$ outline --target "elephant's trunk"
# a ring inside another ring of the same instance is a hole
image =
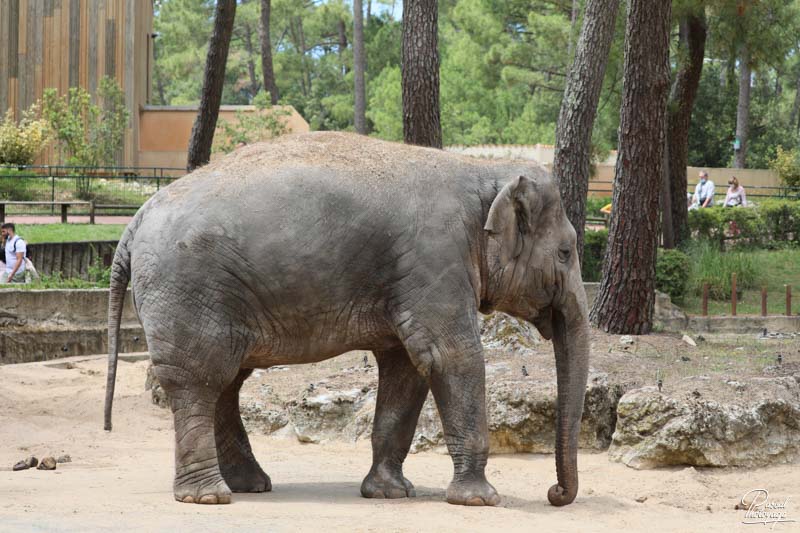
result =
[[[572,282],[563,307],[553,310],[552,318],[553,332],[553,341],[556,361],[558,397],[556,421],[556,462],[558,483],[548,490],[548,499],[553,506],[569,505],[576,498],[578,487],[577,458],[578,443],[588,372],[589,340],[589,327],[585,291],[578,275],[577,282]]]

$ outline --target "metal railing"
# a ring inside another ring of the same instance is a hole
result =
[[[41,166],[15,166],[1,165],[0,170],[0,201],[17,202],[31,202],[31,204],[9,205],[6,214],[31,215],[57,215],[58,202],[90,201],[105,206],[105,214],[131,214],[131,209],[142,205],[153,194],[185,174],[187,169],[170,167],[94,167],[61,165]],[[116,211],[113,206],[120,206]]]
[[[800,187],[776,186],[755,186],[749,185],[744,187],[748,198],[759,198],[800,199]],[[613,188],[613,182],[608,180],[598,181],[592,180],[589,184],[588,192],[600,196],[606,195],[611,196]],[[720,196],[724,197],[727,190],[727,185],[716,187],[715,196]],[[693,194],[697,183],[688,183],[687,193]]]

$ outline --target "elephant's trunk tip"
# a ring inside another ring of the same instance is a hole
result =
[[[573,502],[577,495],[577,484],[573,485],[570,489],[566,489],[558,484],[554,484],[548,491],[548,499],[551,504],[558,507],[567,505]]]

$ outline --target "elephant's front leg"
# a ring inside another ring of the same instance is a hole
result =
[[[369,498],[398,498],[415,496],[414,487],[403,475],[402,466],[407,455],[414,435],[420,411],[429,390],[427,383],[413,366],[406,351],[402,346],[394,350],[374,352],[379,366],[379,384],[372,436],[373,464],[361,487],[362,496]]]
[[[239,391],[244,381],[252,373],[252,369],[241,369],[234,382],[229,385],[217,401],[215,417],[215,436],[220,470],[230,489],[234,492],[261,492],[270,491],[272,487],[270,478],[262,469],[253,455],[249,440],[241,419],[239,407]]]
[[[465,505],[497,505],[500,499],[495,489],[486,479],[484,470],[487,463],[489,447],[485,394],[485,373],[483,353],[476,317],[458,317],[448,320],[437,317],[429,322],[442,325],[438,327],[411,321],[406,322],[406,334],[404,342],[416,367],[429,375],[429,382],[440,414],[447,446],[454,464],[454,477],[447,490],[446,498],[449,503]]]

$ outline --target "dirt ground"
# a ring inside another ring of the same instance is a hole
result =
[[[176,503],[172,497],[173,453],[172,419],[168,411],[153,405],[144,387],[147,361],[119,362],[113,432],[102,430],[102,411],[105,383],[106,357],[76,357],[67,361],[0,366],[0,531],[426,531],[763,531],[765,525],[744,525],[745,512],[733,508],[745,492],[758,488],[767,489],[771,501],[786,501],[786,518],[799,521],[776,524],[774,531],[800,531],[800,464],[754,469],[711,469],[679,468],[639,471],[608,461],[606,453],[579,455],[581,489],[575,504],[557,509],[547,503],[546,490],[555,480],[554,457],[547,455],[492,456],[486,473],[503,498],[497,508],[471,508],[448,505],[443,494],[453,470],[448,456],[429,452],[409,456],[404,473],[417,487],[418,497],[406,500],[369,500],[359,497],[359,485],[370,464],[369,443],[360,441],[352,444],[301,444],[293,439],[251,435],[254,452],[273,480],[273,493],[235,494],[231,505],[207,506]],[[676,336],[658,335],[641,338],[625,350],[615,337],[595,334],[593,366],[617,366],[613,373],[635,382],[647,381],[661,368],[667,385],[698,373],[767,373],[776,353],[783,352],[784,364],[800,362],[798,339],[763,341],[742,337],[714,339],[695,348],[685,347]],[[307,384],[340,369],[360,365],[364,354],[350,354],[322,364],[261,373],[250,386],[269,383],[279,391]],[[56,471],[10,471],[13,464],[31,454],[38,456],[69,454],[73,462],[59,465]],[[549,343],[538,345],[525,364],[544,372],[552,370]],[[718,357],[720,345],[736,357]]]

